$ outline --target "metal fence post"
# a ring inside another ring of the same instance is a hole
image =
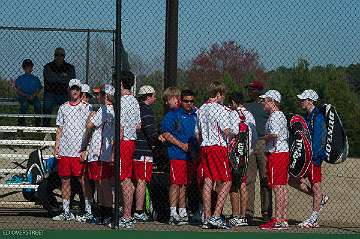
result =
[[[116,20],[115,43],[115,69],[116,79],[114,83],[115,87],[115,136],[115,196],[115,214],[114,227],[117,228],[119,224],[119,210],[120,188],[120,183],[119,179],[120,169],[120,130],[121,100],[120,74],[121,72],[121,56],[122,52],[121,45],[121,0],[116,0]]]
[[[177,76],[177,65],[178,31],[178,0],[166,0],[166,18],[165,41],[165,53],[164,76],[164,88],[171,86],[176,86]]]
[[[89,84],[89,66],[90,60],[89,56],[90,44],[90,30],[88,30],[87,33],[86,51],[86,75],[85,80],[86,84]]]

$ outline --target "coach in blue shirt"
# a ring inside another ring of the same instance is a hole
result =
[[[166,114],[161,124],[162,135],[168,143],[168,153],[170,161],[170,190],[169,194],[170,202],[170,217],[169,224],[174,225],[180,225],[187,224],[188,220],[188,217],[186,209],[186,187],[190,182],[190,170],[193,170],[189,161],[191,160],[190,151],[195,145],[195,137],[196,113],[194,107],[194,93],[190,90],[183,90],[181,93],[181,107],[176,110],[170,111]],[[178,211],[180,213],[177,213],[177,206],[179,206]]]
[[[38,95],[41,91],[42,87],[41,83],[38,77],[37,77],[32,74],[34,63],[29,59],[25,59],[22,64],[22,67],[24,71],[24,74],[18,77],[15,82],[15,86],[19,101],[20,105],[19,114],[26,114],[30,103],[31,104],[34,105],[34,110],[35,114],[41,114],[41,106],[40,101]],[[25,118],[19,116],[18,121],[18,125],[25,126]],[[41,118],[35,118],[35,125],[40,126]]]

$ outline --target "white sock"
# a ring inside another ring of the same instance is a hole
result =
[[[310,221],[315,222],[317,221],[319,216],[319,212],[315,211],[313,211],[310,217]]]
[[[92,214],[91,207],[92,200],[85,199],[85,212],[89,214]]]
[[[170,207],[170,215],[173,216],[177,215],[176,207]]]
[[[63,207],[64,213],[68,214],[69,212],[70,214],[70,200],[63,199]]]
[[[187,213],[186,208],[179,208],[179,216],[182,217],[186,217],[187,215]]]

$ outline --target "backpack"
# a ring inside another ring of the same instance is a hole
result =
[[[228,153],[229,161],[232,171],[232,175],[233,181],[231,191],[238,191],[243,178],[246,174],[248,163],[250,150],[249,135],[249,126],[245,122],[245,116],[237,111],[239,115],[240,119],[239,128],[239,133],[229,142],[228,147]]]
[[[345,130],[343,126],[340,118],[334,106],[330,104],[325,104],[319,107],[320,112],[324,115],[326,127],[326,138],[324,147],[326,154],[326,158],[324,159],[327,163],[334,164],[340,163],[345,161],[348,155],[349,146],[347,136]],[[317,113],[315,112],[312,117],[311,122],[313,128],[314,123]]]
[[[26,176],[29,183],[33,185],[39,185],[41,181],[49,175],[52,171],[56,170],[57,163],[56,158],[52,157],[46,160],[43,159],[42,152],[40,149],[38,149],[30,153],[27,163]],[[32,201],[36,200],[36,198],[35,194],[36,190],[34,189],[28,188],[24,188],[22,191],[23,195],[26,200]]]
[[[302,116],[298,115],[292,115],[289,121],[289,135],[290,155],[289,174],[296,178],[300,178],[304,176],[306,172],[312,161],[312,154],[311,139],[309,130],[307,126],[306,122]]]

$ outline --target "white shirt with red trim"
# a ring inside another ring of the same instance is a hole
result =
[[[245,120],[244,122],[248,125],[249,129],[249,135],[250,151],[251,153],[256,144],[258,138],[256,128],[256,122],[251,112],[250,112],[243,107],[240,107],[236,110],[232,110],[230,113],[230,122],[232,127],[232,131],[234,132],[238,132],[239,130],[240,119],[240,115],[244,115]]]
[[[80,152],[82,140],[85,131],[86,121],[89,115],[92,110],[92,106],[84,101],[80,101],[78,104],[74,104],[71,102],[67,102],[60,106],[57,116],[56,121],[56,125],[62,129],[59,147],[59,153],[61,156],[76,157],[80,157]]]
[[[265,151],[270,153],[277,152],[287,152],[289,151],[289,147],[288,143],[289,135],[287,124],[287,120],[283,112],[279,111],[274,111],[276,112],[271,113],[265,125],[265,135],[270,134],[276,134],[278,138],[270,140],[266,142]]]
[[[229,118],[230,110],[224,106],[218,103],[214,102],[207,102],[200,107],[197,111],[197,123],[195,129],[195,133],[199,134],[202,141],[200,146],[227,146],[226,139],[224,133],[225,129],[232,129],[231,124]],[[232,132],[236,134],[238,132]]]
[[[137,138],[136,132],[138,126],[141,126],[140,109],[140,108],[139,104],[136,98],[132,95],[125,95],[121,96],[121,112],[120,123],[123,128],[124,126],[124,136],[123,140],[136,140]]]
[[[112,161],[112,155],[114,142],[115,130],[115,124],[114,117],[115,117],[113,105],[101,105],[95,115],[90,118],[90,122],[94,124],[95,128],[91,139],[89,148],[88,153],[88,162],[99,161],[97,160],[108,162]]]

